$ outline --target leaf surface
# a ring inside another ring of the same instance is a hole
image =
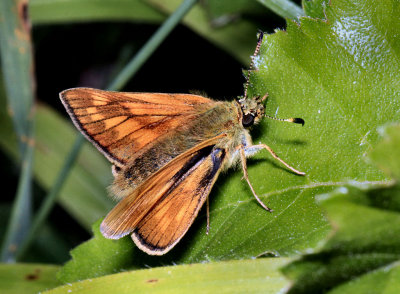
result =
[[[0,292],[3,293],[13,294],[28,293],[36,293],[59,286],[60,282],[56,278],[56,273],[60,266],[37,264],[20,264],[0,264]]]
[[[125,272],[98,278],[86,280],[70,284],[45,292],[49,294],[72,292],[87,293],[186,293],[259,293],[277,293],[282,291],[288,287],[288,282],[278,269],[291,261],[287,258],[266,258],[258,260],[247,260],[188,265],[182,265]]]
[[[325,245],[318,253],[306,256],[286,267],[284,271],[287,275],[296,281],[289,293],[310,293],[310,291],[336,293],[366,293],[369,289],[373,289],[374,293],[396,293],[400,286],[399,272],[400,258],[400,189],[398,182],[399,178],[397,173],[396,181],[388,185],[366,189],[354,186],[342,187],[328,194],[318,196],[319,200],[335,230]],[[400,155],[397,151],[400,147],[400,124],[395,124],[380,128],[383,138],[369,155],[378,166],[386,167],[385,171],[390,175],[395,174],[400,164]]]

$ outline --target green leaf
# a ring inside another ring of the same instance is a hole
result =
[[[329,4],[329,0],[303,0],[302,2],[304,11],[307,16],[315,18],[325,19],[325,12],[324,14],[325,9]]]
[[[279,293],[288,287],[288,281],[284,278],[279,269],[291,260],[287,258],[264,258],[257,260],[247,260],[200,264],[155,268],[121,273],[94,279],[90,279],[71,284],[65,285],[47,292],[49,294],[62,293],[80,291],[80,293],[186,293],[214,293],[222,291],[224,293]]]
[[[400,264],[397,262],[379,269],[371,272],[342,286],[340,286],[333,290],[328,293],[333,294],[346,294],[363,293],[367,293],[373,289],[373,291],[381,293],[394,294],[398,293],[400,285]]]
[[[276,121],[262,121],[258,134],[253,132],[254,141],[268,144],[288,163],[307,173],[306,177],[296,176],[274,161],[265,160],[266,154],[259,153],[253,160],[249,160],[249,177],[264,202],[274,209],[274,213],[265,215],[248,191],[245,183],[240,183],[240,173],[236,173],[225,180],[216,183],[219,197],[211,197],[211,235],[207,237],[195,236],[190,254],[184,255],[184,260],[191,262],[206,259],[220,259],[256,256],[266,251],[272,251],[279,255],[288,255],[315,248],[329,230],[320,210],[313,205],[313,196],[330,191],[349,182],[354,182],[360,186],[367,187],[372,184],[387,184],[388,178],[382,171],[365,160],[365,155],[378,140],[377,126],[400,118],[400,84],[392,81],[400,80],[400,70],[398,60],[400,48],[395,31],[400,31],[400,21],[392,15],[400,12],[400,6],[391,1],[346,1],[336,0],[326,9],[327,21],[302,17],[300,23],[289,22],[286,32],[281,31],[265,37],[259,55],[254,62],[257,70],[251,73],[251,93],[261,95],[268,93],[267,113],[283,118],[297,116],[304,118],[306,122],[305,126],[291,125]],[[378,12],[371,15],[370,10]]]
[[[27,293],[35,293],[56,287],[60,285],[55,276],[59,266],[38,264],[0,264],[0,292],[3,293],[14,294]]]
[[[368,286],[377,291],[395,285],[400,286],[400,280],[389,282],[398,270],[398,266],[400,259],[400,208],[398,204],[400,200],[400,187],[378,188],[364,191],[350,186],[327,194],[320,198],[322,205],[326,210],[336,232],[319,253],[305,257],[301,260],[290,265],[284,271],[287,275],[296,281],[290,293],[307,293],[311,291],[322,292],[328,290],[339,291],[342,287],[355,289],[355,278],[359,288],[357,293],[366,293],[359,290]],[[372,283],[376,277],[382,277],[382,283],[378,284]],[[385,195],[385,203],[383,206],[382,195]]]
[[[397,40],[396,32],[400,31],[398,15],[400,7],[393,1],[354,1],[335,0],[325,8],[326,20],[305,17],[300,19],[300,23],[289,22],[286,32],[280,31],[265,37],[259,55],[255,60],[256,71],[252,71],[250,93],[263,96],[268,91],[267,113],[283,118],[296,116],[305,118],[306,125],[302,127],[265,119],[252,133],[255,142],[262,142],[272,147],[286,162],[308,174],[305,178],[295,175],[272,159],[266,152],[262,152],[248,161],[250,180],[263,201],[275,211],[270,215],[258,205],[245,182],[241,181],[242,174],[231,170],[217,181],[210,196],[211,204],[211,229],[209,235],[205,235],[206,225],[205,211],[201,213],[188,233],[172,251],[163,257],[150,257],[136,250],[126,255],[127,260],[132,260],[131,267],[156,266],[164,264],[250,258],[266,254],[289,256],[306,252],[313,252],[321,247],[330,229],[321,209],[314,202],[315,195],[328,193],[351,182],[364,189],[374,185],[388,185],[390,179],[378,168],[365,160],[365,156],[378,141],[377,127],[388,122],[399,120],[400,88],[398,82],[400,73],[398,59],[400,49]],[[91,272],[81,273],[83,278],[91,277]],[[108,250],[104,250],[103,258],[107,259]],[[97,240],[93,239],[90,246],[96,246]]]
[[[393,1],[347,1],[335,0],[325,8],[326,21],[303,18],[300,24],[289,22],[287,32],[277,32],[273,38],[267,38],[260,52],[274,58],[258,58],[255,63],[259,71],[253,75],[253,91],[261,95],[266,92],[270,93],[268,105],[270,115],[276,113],[281,117],[300,116],[305,118],[307,133],[302,136],[284,131],[282,125],[276,127],[274,122],[270,123],[269,139],[273,142],[304,142],[294,155],[289,149],[278,152],[291,152],[284,159],[300,161],[300,168],[308,173],[308,181],[311,186],[328,183],[338,187],[350,181],[364,190],[371,184],[389,185],[388,176],[364,157],[378,141],[380,125],[399,120],[400,87],[399,82],[399,61],[400,46],[396,40],[400,25],[399,19],[392,16],[400,13],[400,6]],[[335,229],[339,231],[320,254],[307,257],[290,268],[290,275],[297,278],[293,293],[317,292],[332,288],[354,277],[398,261],[398,229],[393,230],[400,219],[398,213],[393,214],[392,209],[385,211],[358,203],[351,203],[350,199],[357,196],[365,202],[367,197],[362,190],[346,188],[343,192],[347,197],[340,197],[341,191],[329,194],[333,202],[324,204]],[[387,203],[398,203],[398,188],[375,190],[374,195],[385,195]],[[376,197],[374,203],[379,202]]]
[[[66,263],[58,274],[58,279],[66,283],[85,279],[97,277],[126,270],[132,267],[132,263],[134,256],[133,252],[137,250],[132,244],[132,240],[128,237],[117,241],[104,238],[98,229],[101,222],[97,221],[93,226],[94,237],[71,251],[72,260]]]
[[[400,187],[397,182],[395,185],[362,190],[353,186],[344,187],[325,195],[319,197],[321,204],[326,210],[335,231],[324,247],[318,254],[310,255],[286,267],[284,272],[296,281],[290,293],[308,293],[312,291],[320,292],[329,290],[333,293],[366,293],[366,289],[374,289],[374,293],[396,293],[400,286],[399,271],[400,255]],[[400,155],[397,151],[400,147],[400,124],[394,124],[382,129],[383,139],[374,149],[371,153],[376,163],[386,167],[389,174],[394,170],[398,170],[400,163]]]
[[[388,178],[379,168],[365,161],[365,155],[378,140],[377,126],[400,119],[400,85],[396,82],[400,77],[398,57],[400,50],[395,31],[400,29],[400,21],[392,15],[400,12],[400,6],[393,1],[349,1],[335,0],[326,9],[327,20],[301,18],[301,23],[289,22],[286,32],[280,31],[265,38],[259,56],[255,60],[255,65],[258,70],[251,75],[251,93],[259,95],[269,94],[266,113],[284,118],[291,117],[302,117],[306,122],[303,128],[292,126],[276,121],[263,121],[261,126],[263,130],[262,136],[254,138],[270,145],[282,158],[307,174],[305,179],[288,175],[281,181],[274,180],[281,174],[286,172],[280,168],[270,168],[263,172],[261,163],[253,171],[249,171],[251,177],[261,185],[263,178],[272,179],[268,189],[275,190],[293,189],[301,183],[301,193],[295,193],[291,198],[301,197],[303,193],[318,186],[339,187],[350,180],[362,185],[387,182]],[[275,207],[272,198],[270,206]],[[259,182],[254,174],[259,175]]]
[[[159,22],[164,20],[164,16],[155,9],[139,0],[61,0],[31,0],[29,3],[30,16],[34,25],[41,24],[78,21],[98,21],[111,20],[115,21],[128,20],[142,22]]]

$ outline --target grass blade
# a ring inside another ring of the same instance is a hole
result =
[[[19,152],[20,158],[23,158],[21,175],[18,186],[17,194],[14,201],[11,218],[6,231],[6,237],[3,242],[1,256],[2,260],[10,262],[15,260],[14,255],[22,240],[21,236],[25,235],[30,223],[31,207],[31,185],[33,150],[33,124],[34,117],[33,113],[34,89],[33,64],[32,49],[30,34],[30,25],[27,13],[27,1],[19,0],[5,0],[0,2],[0,17],[1,21],[0,32],[0,47],[1,61],[4,77],[9,112],[12,118],[19,145]]]
[[[2,247],[1,258],[2,262],[15,262],[15,254],[20,245],[19,244],[23,241],[24,232],[28,231],[29,227],[29,223],[23,220],[30,219],[31,207],[31,189],[32,184],[31,182],[32,176],[33,154],[34,148],[33,144],[28,144],[22,164],[22,171],[18,186],[16,197],[12,209],[10,221],[8,225]]]

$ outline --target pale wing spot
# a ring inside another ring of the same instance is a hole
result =
[[[91,104],[95,106],[103,106],[108,104],[109,102],[109,101],[105,99],[103,100],[91,100]]]
[[[96,113],[92,115],[91,116],[92,121],[97,121],[102,120],[106,117],[105,116],[104,114],[100,114]]]
[[[116,117],[110,118],[103,121],[105,125],[105,129],[109,129],[123,122],[128,117],[124,116],[118,116]]]
[[[84,115],[79,117],[79,120],[82,125],[84,125],[95,122],[101,120],[103,120],[105,118],[104,115],[98,114],[96,115]]]
[[[95,122],[103,120],[105,117],[105,115],[100,113],[96,113],[98,114],[88,115],[83,115],[79,117],[79,122],[83,125],[84,125]]]
[[[86,107],[81,109],[79,108],[74,110],[76,116],[80,116],[87,115],[95,114],[99,112],[99,108],[97,107]]]
[[[82,123],[88,122],[86,123],[84,127],[88,133],[94,136],[107,131],[120,124],[126,120],[128,118],[125,116],[120,116],[111,118],[108,119],[98,120],[94,122],[89,121],[92,119],[85,119],[88,117],[83,117],[85,122]]]
[[[139,121],[137,121],[133,119],[130,119],[125,122],[124,123],[117,126],[113,129],[119,134],[113,139],[118,140],[119,140],[129,135],[139,129],[143,127],[143,124]]]

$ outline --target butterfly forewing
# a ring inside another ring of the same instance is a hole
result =
[[[98,149],[103,152],[108,159],[118,166],[122,166],[138,157],[152,146],[190,121],[190,117],[198,115],[202,110],[210,107],[215,102],[202,96],[183,94],[136,93],[113,92],[87,88],[75,88],[63,91],[60,95],[62,101],[73,120],[75,124]]]

